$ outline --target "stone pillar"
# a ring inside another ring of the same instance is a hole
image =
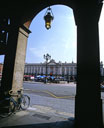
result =
[[[59,65],[57,68],[57,74],[59,77]]]
[[[50,65],[49,67],[49,76],[50,74]]]
[[[26,27],[22,26],[20,27],[18,23],[17,25],[17,19],[16,21],[12,20],[14,21],[11,20],[11,29],[10,27],[8,42],[7,47],[7,51],[5,56],[4,65],[3,76],[1,84],[1,89],[0,87],[1,93],[7,92],[12,89],[15,92],[21,88],[22,88],[23,82],[24,67],[25,61],[26,52],[27,42],[28,35],[30,32]]]
[[[43,73],[45,76],[45,73],[46,67],[43,67]]]
[[[15,91],[20,90],[18,89],[22,88],[23,82],[24,68],[26,54],[27,42],[28,36],[30,32],[27,28],[23,27],[20,27],[19,30],[18,38],[17,42],[17,46],[15,60],[14,69],[12,86],[12,90]]]
[[[77,86],[76,90],[75,107],[75,128],[102,128],[102,105],[100,87],[100,69],[99,50],[99,37],[98,24],[101,8],[102,7],[99,3],[99,5],[94,5],[94,3],[92,8],[92,5],[88,4],[89,5],[81,5],[77,6],[74,10],[74,14],[77,27]]]
[[[56,71],[55,73],[55,67],[53,67],[53,73],[55,76]]]
[[[47,69],[47,74],[50,75],[49,70],[49,65]]]

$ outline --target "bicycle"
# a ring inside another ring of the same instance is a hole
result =
[[[5,103],[3,104],[8,103],[8,105],[4,108],[7,108],[9,110],[2,113],[0,113],[0,117],[3,117],[4,118],[9,116],[17,110],[21,110],[19,109],[25,110],[29,107],[30,103],[30,97],[27,95],[21,93],[21,90],[17,91],[17,94],[13,94],[12,92],[14,91],[10,90],[9,93],[10,97],[6,97],[4,100],[0,101],[1,104]],[[13,96],[17,96],[17,102],[13,97]]]

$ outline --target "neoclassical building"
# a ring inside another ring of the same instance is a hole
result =
[[[0,76],[2,74],[3,68],[3,64],[1,62],[0,64]]]
[[[71,63],[66,63],[68,62],[62,63],[60,60],[58,63],[54,61],[56,60],[51,59],[48,63],[44,62],[45,63],[26,63],[25,66],[24,74],[27,75],[25,74],[32,75],[36,75],[34,76],[39,75],[46,75],[47,73],[48,77],[50,75],[60,77],[62,76],[63,77],[66,79],[75,79],[77,74],[77,66],[75,62],[74,64],[73,60]],[[101,62],[100,65],[101,76],[104,76],[103,62]]]

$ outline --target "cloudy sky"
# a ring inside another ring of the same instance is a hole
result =
[[[49,53],[50,54],[52,58],[56,60],[56,62],[60,61],[65,62],[65,61],[70,62],[72,62],[72,59],[75,63],[76,61],[76,36],[77,38],[76,29],[73,13],[72,9],[66,6],[60,5],[54,5],[56,6],[51,6],[54,16],[54,21],[53,19],[52,25],[50,30],[47,30],[44,25],[44,21],[43,17],[46,11],[46,9],[42,10],[34,19],[30,27],[30,29],[32,32],[29,36],[28,40],[27,53],[26,58],[26,62],[33,62],[31,63],[38,62],[43,62],[44,60],[43,55],[47,53]],[[104,62],[104,58],[103,54],[104,50],[104,10],[103,8],[101,15],[99,24],[100,44],[100,60]]]
[[[45,22],[43,18],[44,15],[46,11],[46,9],[45,9],[38,14],[34,19],[30,27],[30,29],[32,32],[29,36],[28,40],[27,53],[26,58],[26,62],[43,62],[44,60],[43,55],[47,53],[51,54],[51,58],[56,60],[56,62],[61,61],[63,62],[68,61],[66,62],[76,61],[76,28],[74,20],[73,13],[71,9],[65,6],[61,6],[57,5],[58,6],[51,6],[53,14],[54,14],[54,19],[52,23],[51,29],[47,30],[45,27]]]
[[[51,58],[56,60],[57,63],[59,61],[66,62],[64,61],[71,62],[73,61],[76,62],[76,35],[76,28],[72,9],[66,6],[60,5],[54,5],[56,6],[51,6],[53,14],[54,14],[54,19],[51,26],[51,29],[47,30],[45,27],[45,23],[43,18],[45,13],[47,9],[42,10],[33,20],[29,29],[30,29],[32,33],[29,35],[27,47],[26,56],[26,62],[29,63],[43,62],[45,61],[43,57],[44,54],[49,53],[51,56]],[[99,27],[100,45],[100,60],[104,62],[104,54],[103,56],[104,50],[104,9],[102,9],[102,11],[99,23]],[[2,56],[0,59],[0,62],[2,62]]]

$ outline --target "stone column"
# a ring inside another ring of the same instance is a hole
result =
[[[53,67],[53,74],[55,75],[56,74],[55,69],[55,67]]]
[[[50,74],[50,65],[49,67],[49,76]]]
[[[45,73],[46,67],[43,67],[43,73],[45,76]]]
[[[50,75],[49,70],[49,65],[47,69],[47,74]]]
[[[15,92],[21,88],[22,88],[23,82],[24,67],[25,61],[26,52],[27,42],[28,35],[30,32],[26,27],[22,26],[20,27],[17,23],[18,20],[14,21],[15,20],[11,20],[11,29],[10,27],[8,42],[7,47],[7,51],[5,57],[4,63],[3,78],[1,84],[1,89],[0,87],[1,93],[7,92],[12,89]]]
[[[61,67],[59,65],[59,75],[61,75]]]
[[[42,66],[40,64],[40,74],[42,74]]]
[[[20,90],[18,89],[22,88],[23,84],[23,80],[24,68],[25,64],[24,66],[25,62],[26,53],[27,43],[28,35],[30,32],[28,29],[23,26],[19,28],[18,40],[17,41],[17,46],[15,59],[14,70],[13,75],[12,90],[15,91]]]
[[[59,66],[57,66],[57,74],[59,77]]]
[[[102,105],[100,87],[100,69],[99,50],[99,37],[98,24],[101,8],[102,7],[100,4],[96,5],[93,4],[93,8],[92,5],[88,4],[89,5],[81,5],[77,6],[74,10],[74,14],[77,27],[77,86],[76,90],[75,107],[75,128],[98,128],[102,128]]]
[[[64,72],[66,76],[66,67],[64,65]]]

